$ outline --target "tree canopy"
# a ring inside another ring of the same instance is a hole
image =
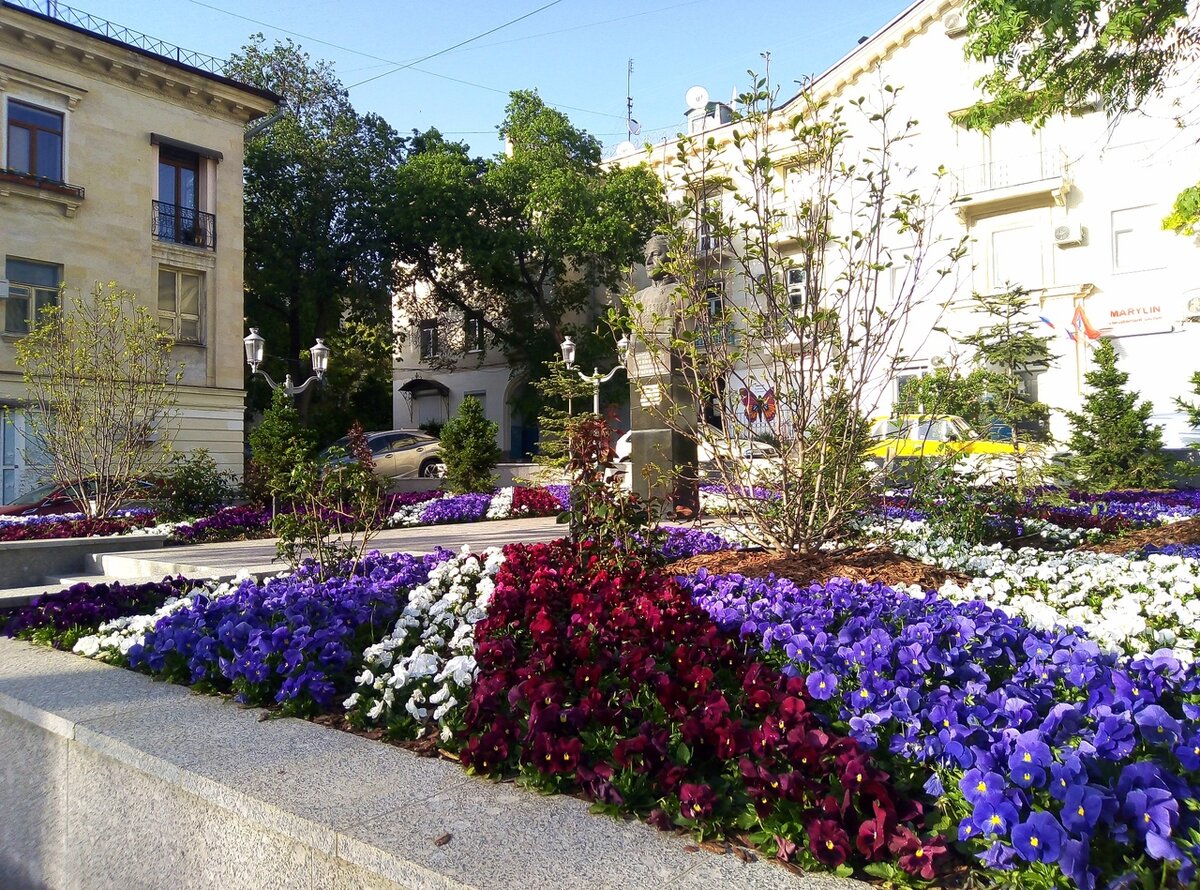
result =
[[[452,314],[479,316],[489,343],[503,350],[514,368],[535,371],[556,354],[563,335],[580,332],[572,321],[578,316],[590,328],[593,288],[615,289],[653,230],[662,210],[662,185],[648,168],[603,167],[599,141],[543,102],[534,91],[513,91],[499,130],[507,149],[492,159],[472,158],[463,144],[445,141],[436,130],[414,136],[407,162],[397,170],[392,221],[395,243],[411,278],[425,283],[437,308]]]
[[[1078,110],[1098,101],[1109,116],[1115,118],[1138,108],[1149,99],[1160,95],[1180,76],[1188,78],[1192,89],[1199,85],[1190,65],[1197,60],[1200,32],[1189,0],[969,0],[966,9],[969,36],[964,50],[969,58],[993,64],[992,69],[978,81],[986,96],[964,115],[964,124],[984,130],[1018,119],[1039,127],[1055,115]],[[1182,192],[1165,227],[1190,234],[1200,217],[1200,185]],[[1180,126],[1192,126],[1193,105],[1178,111]]]
[[[333,337],[345,319],[390,327],[390,300],[396,281],[395,247],[388,229],[394,170],[403,160],[407,141],[379,116],[357,114],[328,62],[311,62],[308,55],[289,40],[268,48],[262,35],[256,35],[230,62],[226,73],[242,81],[273,90],[283,97],[281,117],[246,140],[245,171],[246,316],[261,329],[273,354],[268,360],[287,371],[302,372],[299,355],[318,337]],[[378,386],[388,387],[390,369],[386,361],[374,370]]]

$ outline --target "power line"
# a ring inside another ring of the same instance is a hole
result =
[[[510,20],[477,35],[473,36],[453,45],[420,58],[411,63],[403,65],[348,86],[347,90],[355,88],[406,69],[425,61],[445,54],[533,16],[562,2],[562,0],[550,0],[552,1],[518,17]]]
[[[257,25],[292,36],[344,51],[355,55],[374,60],[388,65],[399,66],[389,71],[347,87],[347,90],[399,70],[412,70],[426,75],[502,95],[508,95],[511,90],[494,87],[436,72],[423,68],[415,67],[418,63],[432,57],[428,56],[423,59],[418,59],[405,63],[399,62],[319,38],[291,30],[238,13],[198,0],[188,0],[194,4]],[[619,119],[623,119],[621,115],[612,114],[560,103],[546,102],[552,106],[558,108],[582,113]],[[612,19],[601,22],[591,23],[595,25],[621,20]],[[562,29],[563,31],[576,30],[583,25],[575,28]],[[444,54],[450,50],[446,50],[434,55]],[[703,0],[691,0],[691,2],[703,2]],[[687,2],[675,6],[690,5]],[[502,25],[489,34],[507,25]],[[536,10],[528,15],[532,15],[540,10]],[[498,43],[488,45],[500,45],[503,41]],[[630,18],[634,16],[627,16],[621,18]],[[676,8],[672,6],[663,9]],[[560,32],[546,32],[551,34]]]

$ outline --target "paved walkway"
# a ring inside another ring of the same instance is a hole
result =
[[[69,580],[96,582],[111,580],[146,580],[178,575],[194,579],[227,579],[244,570],[258,576],[275,574],[286,570],[286,565],[276,559],[274,538],[258,540],[194,545],[107,553],[100,557],[104,573],[90,576],[78,575]],[[563,536],[567,529],[552,517],[465,523],[392,530],[383,532],[371,541],[371,548],[386,552],[429,552],[441,547],[457,550],[466,545],[475,550],[509,543],[547,541]],[[25,587],[0,590],[0,607],[23,605],[36,595],[61,589],[64,584],[39,584]]]

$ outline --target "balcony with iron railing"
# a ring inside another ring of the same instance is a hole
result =
[[[191,208],[153,200],[151,233],[157,240],[177,244],[211,250],[216,250],[216,234],[215,215]]]
[[[1062,206],[1070,189],[1069,166],[1062,151],[1057,147],[1030,154],[994,158],[987,163],[962,167],[955,171],[959,192],[958,212],[965,218],[986,215],[1032,204],[1054,204]]]

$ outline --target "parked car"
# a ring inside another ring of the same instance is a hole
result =
[[[718,472],[717,458],[719,454],[725,461],[739,460],[746,464],[751,478],[764,474],[777,464],[780,459],[779,451],[769,444],[753,440],[737,440],[720,437],[701,440],[697,446],[697,464],[701,477],[712,476]],[[629,463],[632,449],[631,432],[627,432],[617,440],[614,447],[618,473],[623,472],[625,480],[629,480]]]
[[[945,456],[951,454],[974,455],[1012,455],[1018,451],[1010,442],[981,438],[961,417],[950,415],[903,414],[894,416],[878,416],[870,419],[872,445],[867,452],[868,457],[877,461]]]
[[[437,478],[444,475],[445,467],[440,455],[440,441],[420,430],[390,430],[364,433],[371,451],[376,475],[389,479],[412,478]],[[322,460],[348,460],[348,457],[334,458],[331,453],[335,447],[348,452],[350,437],[343,437],[335,442],[321,453]]]
[[[0,506],[0,516],[20,516],[49,515],[82,512],[82,507],[79,501],[77,484],[67,485],[51,482],[35,488],[8,504]],[[133,491],[119,503],[118,509],[153,508],[159,486],[149,480],[138,480]],[[94,496],[96,488],[94,480],[84,482],[84,494],[90,497]]]

